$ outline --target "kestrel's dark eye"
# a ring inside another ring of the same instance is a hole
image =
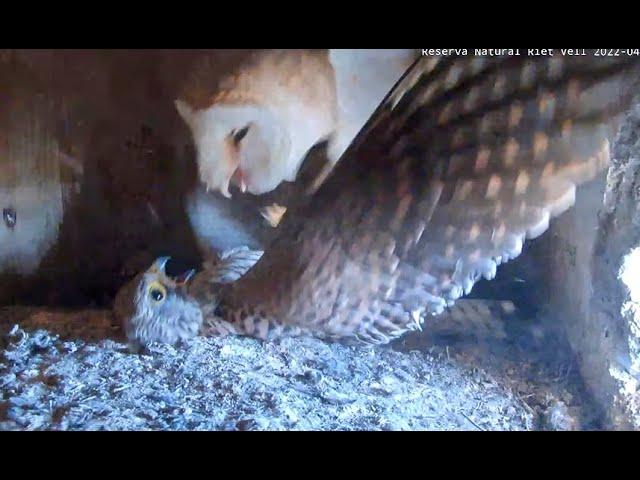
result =
[[[148,293],[154,302],[159,303],[163,301],[166,297],[167,293],[166,289],[160,282],[154,281],[149,285],[148,289]]]
[[[154,289],[152,290],[151,290],[150,294],[154,301],[158,302],[162,300],[164,298],[164,294],[158,289]]]

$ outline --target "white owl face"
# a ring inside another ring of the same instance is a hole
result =
[[[246,105],[215,105],[205,110],[195,110],[181,100],[176,100],[176,107],[181,116],[190,127],[196,148],[199,177],[209,190],[218,191],[227,198],[231,197],[229,190],[230,185],[234,185],[242,192],[261,194],[275,189],[282,180],[290,177],[290,168],[287,162],[289,155],[289,144],[287,136],[274,117],[266,108]]]

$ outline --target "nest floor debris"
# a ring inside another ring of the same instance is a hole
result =
[[[160,344],[144,355],[129,353],[108,311],[59,312],[34,308],[11,307],[0,309],[0,430],[513,430],[586,428],[591,423],[584,411],[591,408],[569,365],[536,363],[536,355],[517,342],[475,336],[473,341],[452,337],[435,323],[429,335],[414,335],[388,347],[347,346],[303,338],[267,343],[244,337],[197,338],[177,348]]]

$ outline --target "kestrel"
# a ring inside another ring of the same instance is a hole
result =
[[[637,78],[638,59],[628,57],[519,56],[493,57],[423,57],[418,59],[378,108],[319,189],[307,201],[284,215],[276,239],[245,275],[240,267],[235,279],[215,279],[206,270],[190,280],[167,278],[161,261],[120,292],[115,306],[132,343],[146,344],[152,341],[171,342],[198,334],[243,334],[265,339],[304,334],[327,339],[354,339],[380,345],[420,326],[427,315],[438,314],[466,294],[481,277],[492,280],[499,265],[520,255],[524,241],[544,233],[550,220],[574,204],[576,186],[593,178],[609,164],[608,142],[616,119],[631,102],[630,80]]]

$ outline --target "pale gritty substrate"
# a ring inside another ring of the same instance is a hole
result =
[[[525,326],[526,333],[504,331],[504,325],[489,329],[464,327],[465,339],[432,324],[432,334],[415,335],[389,347],[346,346],[307,339],[288,339],[268,344],[248,338],[197,338],[180,347],[154,346],[148,354],[131,354],[126,347],[106,311],[60,312],[13,307],[0,309],[1,348],[0,353],[0,429],[11,430],[377,430],[508,430],[589,428],[589,409],[581,389],[565,360],[537,363],[536,341],[521,343],[527,334],[540,340],[545,334]],[[543,351],[559,348],[547,337]],[[509,334],[520,339],[511,343]]]

